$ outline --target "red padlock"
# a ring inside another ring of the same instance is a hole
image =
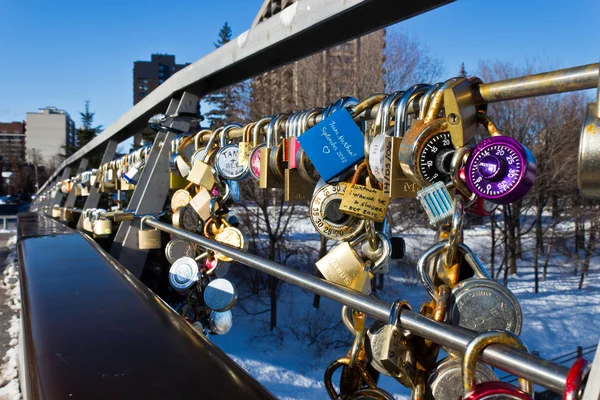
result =
[[[487,382],[477,385],[476,384],[474,373],[478,356],[489,344],[503,344],[512,346],[524,350],[528,350],[518,336],[511,332],[503,330],[490,330],[477,335],[468,343],[462,363],[463,391],[463,396],[458,400],[481,400],[493,398],[497,398],[521,400],[533,400],[533,384],[523,378],[519,378],[519,388],[504,382],[496,381]]]
[[[565,390],[563,394],[563,400],[581,400],[587,377],[591,368],[591,363],[587,360],[583,358],[579,358],[574,363],[568,373],[565,386]]]
[[[467,213],[483,217],[491,215],[495,211],[498,206],[498,204],[493,203],[485,199],[477,197],[472,204],[468,206],[465,210]]]

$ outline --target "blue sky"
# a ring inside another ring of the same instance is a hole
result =
[[[176,0],[170,1],[82,0],[0,0],[0,13],[3,22],[0,26],[0,121],[23,120],[26,112],[50,105],[66,109],[78,124],[85,99],[89,99],[98,123],[107,126],[132,107],[133,98],[132,89],[133,61],[149,60],[151,52],[175,54],[178,63],[193,62],[214,49],[213,43],[220,27],[227,20],[232,27],[234,36],[248,30],[263,0]],[[465,62],[468,72],[474,72],[481,61],[502,60],[518,64],[539,58],[545,66],[566,67],[600,61],[600,31],[597,18],[600,14],[600,0],[548,1],[490,0],[486,1],[460,0],[453,3],[396,25],[391,29],[400,29],[416,37],[431,50],[433,55],[443,60],[447,77],[455,75],[461,62]]]

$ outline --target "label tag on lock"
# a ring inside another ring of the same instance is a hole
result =
[[[383,222],[388,207],[389,199],[381,190],[356,184],[347,184],[349,188],[347,187],[341,202],[339,209],[345,213],[357,217],[373,220],[377,222]]]
[[[342,108],[307,131],[298,138],[299,143],[310,159],[324,181],[328,181],[354,165],[364,158],[364,138],[363,134],[348,112]]]

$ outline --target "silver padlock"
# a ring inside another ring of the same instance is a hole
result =
[[[176,291],[182,294],[186,294],[194,288],[201,276],[197,263],[192,257],[182,257],[174,262],[169,270],[169,282]]]
[[[407,302],[401,301],[394,301],[388,322],[384,327],[382,334],[383,335],[379,360],[384,369],[389,373],[386,374],[393,377],[406,387],[412,388],[415,384],[416,362],[412,345],[408,336],[407,332],[399,327],[399,321],[402,308],[410,310],[410,306]]]
[[[492,329],[504,329],[519,334],[522,327],[522,311],[518,301],[510,290],[492,279],[479,259],[465,243],[458,243],[458,249],[474,272],[476,276],[460,282],[452,288],[448,310],[447,317],[452,325],[480,332]],[[445,252],[448,241],[440,241],[428,249],[419,260],[417,267],[420,279],[431,298],[437,303],[439,299],[428,269],[431,260]]]
[[[578,158],[577,181],[582,196],[588,198],[600,198],[600,80],[599,82],[596,103],[587,104],[586,113],[581,132]]]
[[[223,335],[229,332],[232,326],[232,314],[230,310],[222,312],[212,311],[209,317],[209,333],[216,335]]]
[[[181,258],[186,257],[194,258],[196,254],[196,246],[191,242],[178,238],[170,240],[167,244],[165,248],[165,255],[169,263],[173,264],[177,260]]]
[[[426,389],[426,398],[436,400],[456,400],[463,394],[462,379],[462,371],[461,369],[462,359],[455,357],[446,357],[438,363],[427,380]],[[475,375],[477,384],[499,380],[493,370],[479,361],[476,365]]]
[[[391,256],[392,250],[391,241],[388,236],[380,232],[377,232],[373,234],[376,238],[376,250],[371,249],[372,245],[369,240],[367,240],[361,244],[361,251],[364,257],[374,262],[374,265],[371,269],[371,273],[378,274],[389,273],[391,266]],[[371,226],[374,231],[373,221],[366,221],[367,227]]]
[[[237,291],[233,285],[229,280],[221,278],[212,280],[204,289],[203,292],[204,301],[209,308],[215,311],[221,312],[229,310],[235,305],[237,298]]]

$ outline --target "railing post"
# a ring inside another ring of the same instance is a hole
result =
[[[151,152],[149,161],[144,169],[132,196],[128,208],[134,210],[136,214],[153,214],[162,212],[169,190],[169,154],[171,141],[176,135],[171,132],[160,131],[157,135]],[[110,252],[125,267],[136,276],[140,277],[146,261],[148,250],[139,250],[138,243],[139,219],[132,224],[130,221],[122,221],[118,230]],[[184,92],[180,101],[172,100],[167,111],[168,114],[181,112],[196,113],[199,99],[196,95]],[[190,125],[190,121],[173,121],[170,126],[182,131],[187,131]]]
[[[98,187],[90,187],[90,192],[87,198],[83,209],[93,208],[97,207],[99,202],[101,193],[98,191]],[[115,155],[118,143],[114,140],[110,140],[107,144],[104,154],[100,163],[100,165],[112,161]],[[83,219],[81,214],[77,225],[78,229],[81,229]]]
[[[73,185],[73,186],[67,197],[64,207],[73,207],[75,203],[76,199],[75,190],[75,185]],[[82,158],[80,161],[78,168],[77,166],[76,174],[85,171],[87,168],[88,162],[88,158]]]

